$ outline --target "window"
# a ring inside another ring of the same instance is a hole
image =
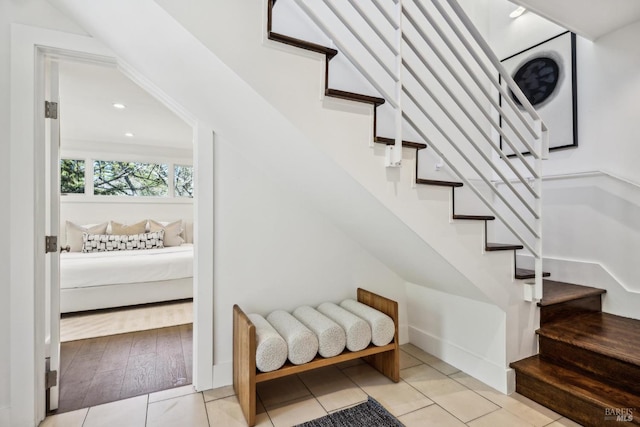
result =
[[[193,167],[184,165],[174,165],[174,188],[176,197],[193,197]]]
[[[168,178],[168,166],[165,164],[161,164],[130,162],[108,161],[95,160],[93,163],[94,189],[94,195],[116,195],[139,196],[167,196],[169,191]]]
[[[61,194],[83,194],[85,191],[85,160],[71,159],[62,159],[60,162],[60,190]]]

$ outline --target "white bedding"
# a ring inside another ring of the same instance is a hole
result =
[[[193,244],[184,244],[180,246],[146,250],[87,253],[74,252],[61,254],[60,263],[60,289],[85,288],[106,285],[161,281],[176,279],[189,278],[193,276]]]

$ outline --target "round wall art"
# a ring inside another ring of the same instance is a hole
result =
[[[513,76],[514,81],[523,92],[525,96],[534,107],[539,106],[550,99],[555,92],[561,77],[561,65],[550,55],[530,59],[518,68]],[[521,106],[520,102],[511,91],[511,96],[518,105]]]
[[[549,132],[549,143],[550,151],[578,146],[577,124],[576,79],[576,37],[573,33],[565,32],[501,60],[506,72],[511,76],[546,126]],[[509,96],[509,102],[514,101],[516,109],[503,109],[500,118],[500,125],[503,131],[500,136],[501,147],[507,156],[514,156],[516,150],[528,155],[527,147],[521,143],[520,135],[526,135],[527,129],[518,124],[518,114],[529,116],[525,109],[512,91],[505,87],[505,96]],[[503,144],[503,134],[510,144]],[[500,106],[506,100],[500,98]],[[503,87],[507,84],[501,79]]]

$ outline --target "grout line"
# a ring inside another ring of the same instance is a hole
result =
[[[149,402],[149,394],[147,394],[146,397],[146,402],[145,419],[145,427],[147,424],[148,420]]]

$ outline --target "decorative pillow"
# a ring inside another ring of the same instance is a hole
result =
[[[96,234],[105,234],[107,229],[108,223],[89,225],[79,225],[69,221],[66,221],[66,243],[70,248],[70,252],[81,252],[83,248],[83,233]]]
[[[149,221],[149,230],[152,232],[164,230],[164,245],[167,247],[176,246],[180,246],[185,241],[181,235],[183,231],[182,220],[178,220],[174,222],[168,223],[159,222],[151,219]]]
[[[143,233],[135,235],[93,234],[83,233],[83,241],[82,252],[86,253],[91,252],[117,251],[126,250],[139,250],[160,248],[164,247],[163,243],[164,231],[158,231],[160,232]]]
[[[146,228],[147,222],[148,221],[144,220],[137,223],[129,225],[122,224],[117,222],[111,221],[111,229],[110,234],[117,235],[132,235],[143,234],[147,231]]]

